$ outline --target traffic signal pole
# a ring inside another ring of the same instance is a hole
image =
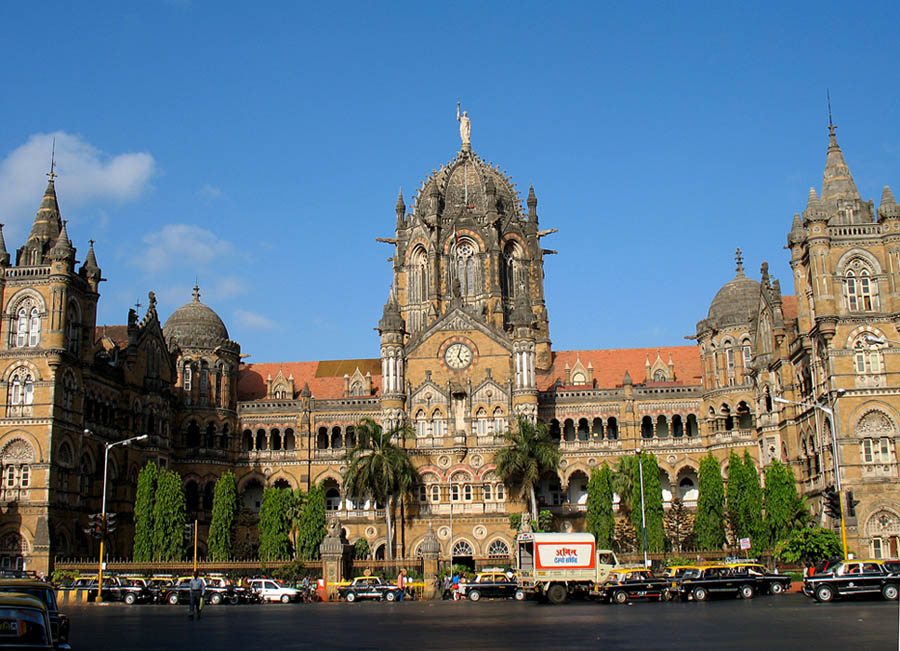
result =
[[[197,564],[198,535],[198,520],[195,518],[194,527],[193,562],[193,570],[196,574],[198,565]]]
[[[842,543],[844,560],[848,560],[848,551],[845,521],[844,493],[838,488],[838,493],[840,504],[840,520]]]

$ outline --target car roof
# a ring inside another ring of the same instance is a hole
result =
[[[30,607],[37,608],[46,612],[47,608],[42,602],[33,596],[21,593],[8,593],[0,595],[0,606],[25,607]]]
[[[48,583],[34,579],[0,579],[0,587],[35,587],[48,588],[52,587]]]

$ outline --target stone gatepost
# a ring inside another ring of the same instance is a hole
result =
[[[419,548],[423,558],[423,575],[424,589],[423,596],[424,600],[437,599],[441,597],[438,578],[438,561],[441,549],[440,543],[433,529],[432,523],[429,523],[429,528]]]
[[[327,598],[331,600],[335,599],[337,594],[337,584],[343,579],[345,550],[347,546],[343,538],[340,524],[338,520],[334,519],[327,524],[327,533],[320,546],[320,555],[322,562],[322,575],[326,584]]]

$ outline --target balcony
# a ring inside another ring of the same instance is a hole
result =
[[[711,442],[714,444],[720,444],[736,442],[749,442],[754,440],[756,435],[754,430],[733,430],[729,431],[723,431],[714,433],[711,438]]]
[[[341,509],[339,510],[326,510],[326,517],[335,518],[342,522],[353,521],[377,521],[385,519],[385,509]]]
[[[484,502],[480,503],[472,502],[454,502],[452,505],[452,512],[453,516],[474,515],[501,513],[505,513],[505,502]],[[419,516],[434,515],[449,516],[451,513],[451,503],[419,503]]]
[[[606,450],[613,451],[622,449],[622,442],[619,440],[611,440],[599,439],[579,440],[573,440],[569,441],[565,440],[560,441],[560,450],[564,452],[571,452],[585,450],[598,451],[602,451]]]
[[[252,461],[282,461],[293,460],[297,458],[298,450],[293,449],[289,450],[242,450],[240,458],[245,460],[248,459]],[[320,451],[317,452],[330,452],[330,450]]]

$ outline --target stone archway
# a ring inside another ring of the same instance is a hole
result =
[[[870,516],[866,522],[864,530],[869,554],[875,558],[896,558],[900,553],[900,516],[894,510],[882,507]]]

